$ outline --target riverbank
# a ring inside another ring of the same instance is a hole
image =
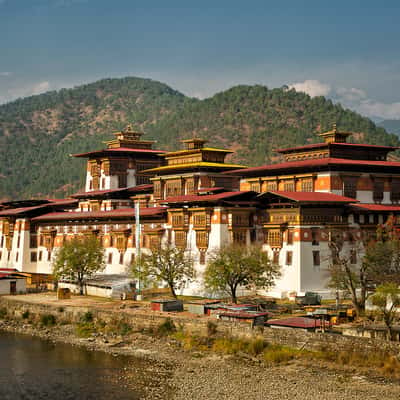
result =
[[[209,348],[200,336],[182,333],[179,326],[179,320],[174,325],[179,332],[159,331],[142,326],[129,326],[118,324],[116,320],[107,324],[93,318],[86,309],[77,308],[73,323],[64,308],[58,304],[57,316],[55,320],[43,318],[44,315],[50,315],[48,307],[45,314],[38,315],[31,302],[0,319],[0,329],[10,332],[26,334],[55,342],[69,343],[76,346],[83,346],[91,350],[103,351],[116,355],[133,356],[132,362],[120,378],[121,385],[128,384],[137,371],[133,361],[138,358],[146,361],[145,380],[142,387],[143,399],[247,399],[251,400],[268,399],[342,399],[396,399],[400,399],[400,387],[397,381],[385,379],[368,372],[365,368],[357,368],[353,366],[335,365],[326,361],[297,357],[266,363],[261,354],[251,354],[241,351],[230,353]],[[218,337],[218,333],[208,332]]]

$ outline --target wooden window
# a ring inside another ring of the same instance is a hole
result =
[[[184,216],[181,214],[172,214],[172,225],[175,227],[182,227],[184,224]]]
[[[208,232],[206,231],[197,231],[196,234],[196,244],[198,248],[208,248]]]
[[[313,256],[313,265],[316,266],[320,266],[320,252],[318,251],[314,251],[312,252]]]
[[[306,192],[313,192],[313,179],[309,178],[310,179],[302,179],[301,182],[301,191]]]
[[[293,242],[294,233],[292,229],[289,229],[287,232],[287,244],[292,246]]]
[[[0,248],[3,248],[4,244],[4,235],[1,236],[0,244]]]
[[[2,254],[3,254],[1,250],[0,252],[0,261],[2,258]]]
[[[108,255],[108,262],[107,260],[108,264],[112,264],[113,260],[113,255],[114,254],[110,253]]]
[[[278,188],[277,182],[275,181],[273,182],[267,182],[267,191],[276,191]]]
[[[250,189],[251,191],[260,192],[260,183],[258,182],[251,182],[250,187]]]
[[[186,237],[187,235],[185,231],[175,231],[175,245],[180,248],[185,248],[186,246]]]
[[[42,261],[42,257],[43,253],[42,251],[39,251],[39,261]]]
[[[51,255],[52,255],[51,251],[48,251],[47,255],[48,257],[47,256],[47,261],[49,261],[50,263],[51,259]]]
[[[123,264],[124,254],[123,252],[120,252],[119,260],[119,264],[123,265],[121,264]]]
[[[267,240],[270,247],[281,247],[282,245],[282,234],[280,230],[269,230],[268,232],[268,236]]]
[[[319,245],[319,228],[311,228],[311,233],[312,245]]]
[[[295,182],[293,181],[288,181],[284,182],[284,191],[295,191]]]
[[[19,256],[19,252],[16,252],[15,261],[18,262]]]
[[[30,248],[36,248],[37,246],[37,235],[31,233],[30,236]]]
[[[136,184],[138,185],[149,184],[150,182],[150,178],[146,176],[141,175],[137,175],[136,178]]]
[[[286,254],[286,265],[292,265],[293,253],[292,251],[287,251]]]
[[[391,201],[394,203],[399,203],[400,199],[400,179],[393,179],[391,183]]]
[[[20,246],[21,238],[20,234],[18,234],[17,241],[17,248],[21,247]]]
[[[247,234],[246,236],[246,231],[233,231],[233,242],[236,243],[242,244],[246,244],[246,240]]]
[[[279,251],[273,251],[273,258],[272,260],[274,264],[279,264]]]
[[[186,182],[186,194],[194,194],[194,183],[193,179],[191,179]]]
[[[106,185],[106,181],[104,177],[103,177],[101,181],[101,188],[104,189],[105,189]]]
[[[384,194],[384,181],[381,179],[375,179],[373,183],[373,201],[377,203],[378,203],[382,202]]]
[[[123,175],[118,175],[118,187],[121,188],[127,187],[127,175],[125,174],[121,174]]]
[[[159,181],[155,182],[154,183],[154,196],[157,197],[161,197],[161,182]]]
[[[202,227],[206,226],[206,214],[204,213],[200,214],[194,214],[194,226],[197,227],[199,226]]]
[[[37,260],[37,253],[38,252],[34,251],[32,253],[31,251],[30,257],[30,261],[32,262],[36,262]]]
[[[344,177],[343,180],[343,195],[346,197],[354,198],[354,200],[357,196],[357,177]]]

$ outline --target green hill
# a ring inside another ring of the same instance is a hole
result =
[[[179,139],[195,135],[210,139],[213,145],[220,145],[238,151],[232,158],[252,166],[275,161],[273,148],[296,145],[317,141],[316,132],[330,129],[334,122],[342,129],[366,133],[358,136],[354,140],[374,144],[399,145],[399,139],[378,127],[370,120],[343,108],[322,97],[311,98],[306,94],[284,89],[269,89],[263,86],[237,86],[204,100],[189,98],[162,83],[140,78],[123,78],[119,79],[107,79],[70,89],[64,89],[22,99],[0,106],[0,199],[46,196],[62,197],[82,188],[85,170],[84,161],[71,158],[68,154],[101,148],[103,140],[112,138],[112,131],[121,129],[131,122],[139,129],[146,132],[146,137],[158,140],[157,148],[173,149],[179,147]]]

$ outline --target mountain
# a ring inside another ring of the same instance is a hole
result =
[[[400,119],[396,119],[398,120],[384,120],[378,123],[377,125],[384,128],[386,131],[397,135],[400,135]]]
[[[269,89],[264,86],[237,86],[203,100],[190,98],[162,83],[146,79],[129,77],[118,79],[106,79],[71,89],[64,89],[22,99],[0,106],[0,199],[9,199],[46,196],[62,197],[82,188],[85,170],[84,161],[69,157],[69,154],[101,148],[103,140],[112,138],[112,132],[123,128],[129,123],[133,123],[136,128],[145,132],[147,138],[158,140],[157,147],[172,150],[180,146],[179,140],[196,135],[210,140],[211,144],[236,150],[232,160],[250,165],[257,165],[277,160],[273,152],[275,148],[305,144],[319,141],[316,132],[329,130],[334,122],[341,129],[364,133],[356,136],[353,140],[373,144],[400,145],[398,136],[391,135],[368,119],[322,97],[313,97],[284,88],[280,89]]]

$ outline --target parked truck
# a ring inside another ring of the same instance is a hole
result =
[[[322,300],[321,296],[317,293],[313,292],[306,292],[304,296],[296,296],[295,299],[296,303],[303,306],[316,305],[321,305],[321,300]]]

